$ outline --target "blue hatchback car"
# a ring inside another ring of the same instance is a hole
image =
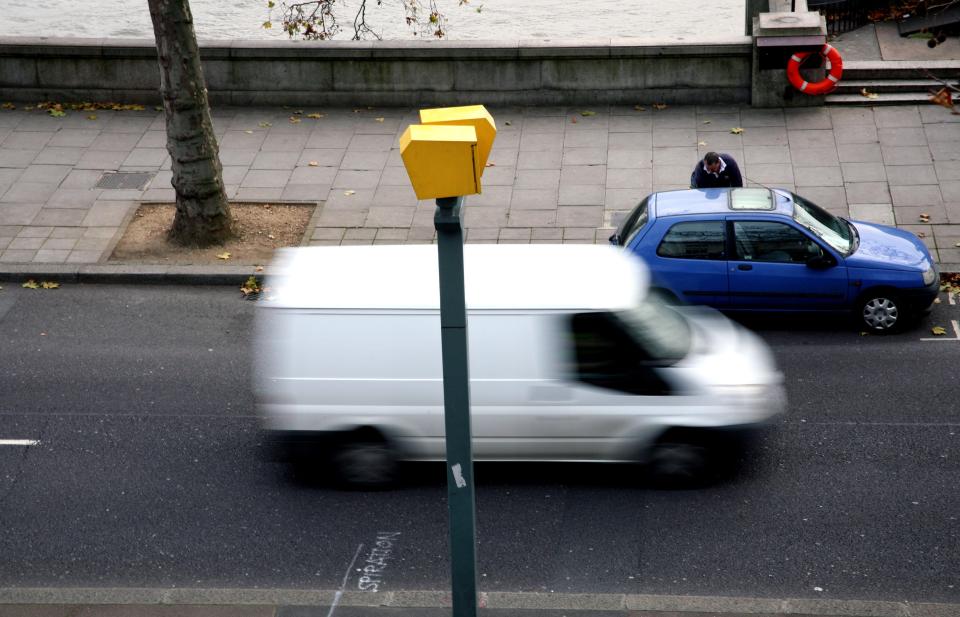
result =
[[[852,312],[869,331],[891,331],[929,308],[940,290],[936,265],[925,245],[915,234],[887,226],[837,217],[802,197],[785,190],[760,188],[670,190],[649,195],[626,217],[610,241],[642,257],[651,269],[652,285],[684,302],[709,305],[727,311],[809,311]]]

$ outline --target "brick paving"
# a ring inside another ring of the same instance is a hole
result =
[[[603,242],[631,207],[650,192],[687,187],[692,166],[709,149],[733,154],[750,182],[794,190],[838,215],[893,225],[918,233],[944,267],[960,268],[960,118],[933,105],[756,109],[748,106],[670,107],[664,109],[623,107],[491,109],[499,130],[483,179],[484,193],[466,198],[467,242]],[[60,118],[22,109],[0,110],[0,264],[87,264],[104,262],[139,203],[174,200],[163,115],[156,111],[125,111],[71,112]],[[321,206],[306,239],[309,244],[425,243],[433,240],[433,201],[417,201],[399,157],[398,138],[406,126],[417,121],[416,110],[408,109],[292,109],[216,108],[213,112],[228,196],[235,201],[313,202]],[[141,190],[96,188],[103,172],[149,172],[151,181]]]

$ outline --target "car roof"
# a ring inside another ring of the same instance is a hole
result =
[[[465,293],[469,309],[562,309],[613,310],[634,307],[645,295],[649,276],[644,265],[636,256],[608,245],[477,245],[464,245]],[[434,245],[377,245],[373,246],[325,246],[281,249],[270,269],[264,306],[353,309],[439,309],[438,247]]]
[[[750,212],[793,216],[793,195],[780,189],[752,188],[733,188],[691,189],[659,192],[654,194],[653,207],[653,215],[658,218],[672,216]],[[765,196],[771,197],[773,207],[756,207],[756,203],[763,200]]]

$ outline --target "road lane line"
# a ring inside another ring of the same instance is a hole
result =
[[[327,617],[332,617],[336,608],[338,605],[357,559],[364,546],[361,542],[358,546],[354,556],[347,569],[340,589],[336,592]]]
[[[960,325],[957,320],[951,320],[951,323],[954,331],[958,340],[960,340]]]
[[[19,439],[0,439],[0,446],[32,446],[39,445],[39,440]]]
[[[947,292],[948,301],[950,305],[956,305],[956,303],[954,299],[954,294],[950,292]]]

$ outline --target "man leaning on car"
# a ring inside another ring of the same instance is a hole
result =
[[[728,154],[719,154],[715,152],[708,152],[695,168],[691,176],[691,188],[743,187],[743,182],[740,170],[735,160]]]

